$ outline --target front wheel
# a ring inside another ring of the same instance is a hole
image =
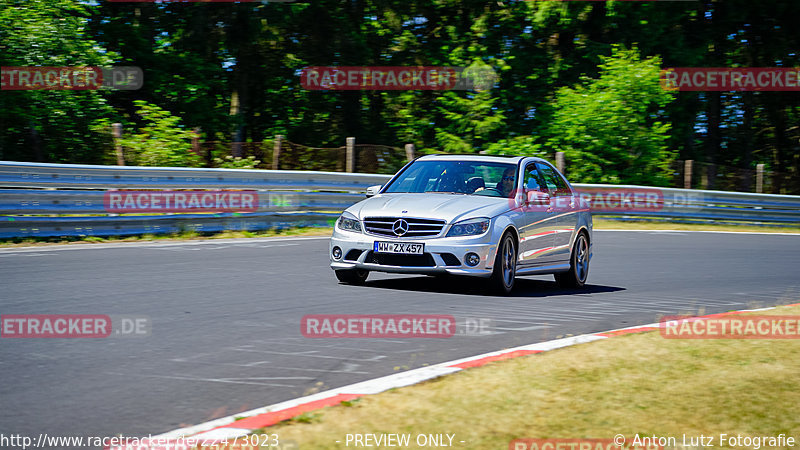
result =
[[[341,282],[348,284],[360,285],[365,283],[368,276],[369,272],[368,270],[358,269],[345,269],[341,270],[335,270],[335,274],[337,279]]]
[[[498,246],[498,249],[494,264],[494,269],[490,281],[493,290],[502,295],[509,295],[514,288],[517,257],[517,253],[515,241],[513,237],[510,233],[505,233]]]
[[[589,249],[588,240],[585,234],[579,233],[577,237],[570,256],[570,267],[569,271],[555,274],[555,279],[558,285],[562,287],[574,288],[583,287],[588,276],[589,264]]]

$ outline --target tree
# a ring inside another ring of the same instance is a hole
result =
[[[665,145],[669,137],[670,124],[664,119],[664,109],[673,98],[673,94],[660,86],[660,59],[656,57],[641,60],[637,49],[627,50],[616,46],[611,57],[602,58],[599,79],[584,77],[582,83],[573,88],[564,87],[558,90],[553,106],[554,114],[549,130],[548,145],[555,151],[563,151],[568,161],[570,178],[577,181],[590,182],[665,185],[669,182],[670,165],[676,154]]]
[[[103,146],[104,137],[92,131],[91,126],[96,119],[113,115],[113,110],[100,91],[5,91],[0,94],[0,159],[81,163],[105,163],[102,151],[97,150]],[[86,27],[91,8],[87,3],[68,0],[0,0],[0,60],[3,66],[51,66],[58,67],[109,66],[117,55],[107,51],[88,35]]]
[[[490,155],[504,155],[533,156],[548,159],[552,159],[554,155],[546,151],[544,145],[538,142],[537,138],[533,136],[518,136],[510,139],[504,139],[487,145],[484,153]]]
[[[732,166],[750,169],[763,162],[771,173],[767,189],[800,192],[800,126],[800,98],[797,93],[682,92],[662,107],[650,83],[633,97],[628,75],[615,86],[602,66],[615,45],[637,49],[642,59],[659,57],[665,67],[798,67],[800,35],[794,31],[800,2],[785,0],[761,3],[744,0],[701,0],[694,2],[562,2],[454,0],[322,0],[310,2],[107,2],[63,0],[0,0],[0,59],[4,65],[131,65],[143,68],[146,82],[140,91],[61,92],[3,92],[0,96],[0,158],[83,163],[110,162],[106,130],[92,134],[90,125],[99,118],[142,127],[134,101],[139,99],[169,112],[188,128],[200,127],[209,140],[261,142],[279,133],[296,142],[315,147],[337,147],[350,135],[360,142],[398,146],[410,142],[423,151],[547,153],[569,147],[567,167],[588,181],[639,180],[667,184],[664,166],[674,157],[696,160],[695,168],[708,168],[708,183],[724,189],[749,187],[746,177],[732,184]],[[489,65],[499,77],[489,91],[311,91],[300,86],[299,70],[308,66],[466,66]],[[663,145],[673,151],[658,159]]]
[[[197,167],[202,163],[201,158],[191,151],[191,140],[193,136],[193,132],[180,126],[180,118],[173,116],[168,112],[155,105],[140,100],[135,103],[139,109],[136,113],[144,120],[145,125],[139,129],[137,133],[125,135],[121,138],[120,142],[126,154],[126,158],[132,161],[135,165],[144,166],[175,167]],[[99,127],[108,129],[108,124],[101,120]]]

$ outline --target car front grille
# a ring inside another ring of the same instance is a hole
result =
[[[406,221],[408,225],[408,232],[399,237],[427,237],[438,235],[441,231],[445,224],[444,220],[397,217],[368,217],[364,219],[364,224],[366,232],[371,234],[385,236],[398,237],[393,230],[394,223],[401,219]]]
[[[435,262],[431,254],[425,253],[420,255],[400,254],[377,253],[373,251],[368,251],[365,261],[367,263],[393,266],[416,267],[431,267],[435,266]]]

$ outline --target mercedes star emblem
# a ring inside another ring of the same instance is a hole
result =
[[[409,226],[407,222],[403,219],[398,219],[400,220],[395,221],[392,227],[392,231],[398,236],[402,236],[406,234],[408,232]]]

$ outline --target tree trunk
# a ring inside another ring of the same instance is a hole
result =
[[[716,166],[719,156],[721,145],[720,125],[721,95],[719,92],[708,92],[707,118],[708,116],[706,156],[708,164],[707,169],[708,189],[714,189],[716,176]]]
[[[765,95],[767,111],[768,116],[774,127],[774,143],[775,147],[774,158],[774,165],[772,172],[772,193],[779,194],[783,193],[784,185],[784,177],[787,166],[786,156],[790,146],[786,131],[786,118],[783,97],[783,93],[774,92],[769,95]]]
[[[753,126],[754,121],[753,92],[745,92],[743,95],[743,107],[744,111],[743,115],[742,134],[741,144],[743,148],[741,152],[742,156],[743,174],[739,181],[739,187],[742,192],[752,192],[753,174],[751,167],[753,160],[754,142],[753,135],[754,131]]]

